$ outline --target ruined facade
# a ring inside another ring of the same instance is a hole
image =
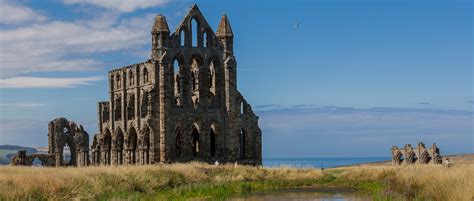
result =
[[[258,118],[237,88],[237,65],[233,50],[233,41],[234,37],[227,15],[222,16],[217,32],[213,31],[196,5],[194,5],[173,33],[170,32],[166,19],[162,14],[157,16],[151,30],[152,46],[150,60],[113,70],[108,73],[109,83],[109,101],[98,102],[98,125],[100,133],[94,136],[91,148],[91,162],[95,165],[145,164],[196,161],[211,162],[218,160],[222,162],[236,162],[256,165],[261,164],[261,131],[258,126]]]
[[[33,165],[33,160],[39,159],[43,166],[87,166],[90,164],[89,155],[89,135],[84,129],[82,125],[77,125],[74,121],[69,121],[65,118],[61,117],[49,122],[48,127],[48,154],[31,154],[27,155],[26,151],[20,151],[12,158],[11,163],[13,165],[26,165],[28,166]],[[70,155],[66,155],[71,158],[66,158],[65,152],[65,147],[69,147]]]
[[[424,143],[419,142],[417,147],[412,147],[411,144],[406,144],[403,148],[399,148],[396,146],[392,146],[391,152],[392,154],[392,161],[393,165],[410,164],[442,164],[442,157],[440,154],[439,149],[435,143],[429,148],[426,148]]]

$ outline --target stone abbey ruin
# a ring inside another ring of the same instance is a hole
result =
[[[216,32],[213,31],[196,5],[194,5],[175,30],[171,34],[165,16],[157,15],[151,30],[152,46],[150,60],[112,70],[108,73],[109,83],[109,101],[98,102],[98,120],[99,134],[94,135],[89,153],[87,132],[62,118],[57,119],[50,123],[49,138],[49,156],[55,160],[47,159],[45,165],[69,165],[73,166],[102,165],[148,164],[196,161],[210,162],[237,162],[241,164],[262,165],[261,131],[258,125],[258,118],[237,88],[237,65],[233,50],[233,34],[227,15],[222,16]],[[33,157],[18,153],[12,164],[28,165],[28,160]],[[71,160],[66,164],[62,158],[63,147],[66,143],[71,148]]]
[[[64,118],[58,118],[48,123],[48,154],[43,154],[39,153],[27,155],[26,151],[19,151],[11,160],[11,165],[33,165],[33,160],[38,159],[43,166],[85,166],[89,165],[89,135],[84,129],[82,125],[78,126],[75,122],[71,122]],[[69,160],[65,160],[64,155],[64,147],[68,145],[70,152],[70,156]]]
[[[426,148],[424,143],[419,142],[417,147],[414,147],[410,144],[405,144],[404,148],[399,148],[396,146],[392,146],[391,153],[392,151],[392,165],[413,164],[442,164],[442,157],[440,153],[439,149],[435,143],[429,148]]]

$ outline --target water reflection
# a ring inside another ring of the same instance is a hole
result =
[[[234,198],[228,199],[230,200],[239,201],[243,200],[248,201],[258,200],[259,201],[271,201],[288,200],[311,201],[327,201],[332,200],[336,201],[363,200],[371,200],[370,198],[362,194],[355,190],[350,188],[330,187],[308,187],[306,188],[292,188],[278,189],[261,192],[255,192],[243,195]]]

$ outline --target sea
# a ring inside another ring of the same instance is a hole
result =
[[[268,167],[286,167],[309,168],[327,168],[344,166],[358,164],[386,161],[391,160],[391,157],[336,157],[332,158],[330,157],[324,158],[320,158],[263,158],[263,166]]]

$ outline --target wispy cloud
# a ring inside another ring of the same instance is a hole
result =
[[[473,152],[472,121],[473,112],[469,111],[444,110],[436,109],[400,108],[372,108],[362,109],[345,107],[287,106],[280,106],[276,108],[257,111],[263,132],[264,154],[268,157],[281,157],[342,156],[384,156],[389,155],[390,145],[400,145],[422,141],[428,144],[435,142],[441,146],[442,153],[458,153]]]
[[[91,77],[69,78],[59,78],[37,77],[12,77],[14,78],[0,79],[0,88],[67,88],[79,86],[84,85],[92,85],[96,81],[102,80],[104,77]]]
[[[23,103],[0,103],[0,106],[7,107],[39,107],[49,105],[45,103],[31,103],[25,102]]]
[[[46,21],[47,17],[39,12],[33,10],[29,8],[19,4],[18,1],[6,0],[0,0],[0,24],[16,24],[30,21],[37,22]]]
[[[67,4],[88,4],[93,5],[104,8],[118,11],[123,12],[131,12],[140,9],[163,6],[170,1],[166,0],[64,0],[63,2]]]
[[[141,50],[147,45],[150,37],[149,32],[153,22],[154,14],[146,14],[122,19],[118,13],[111,11],[106,11],[99,14],[95,14],[91,19],[83,20],[66,21],[56,20],[49,20],[39,23],[31,23],[18,26],[4,28],[0,30],[0,78],[12,77],[27,73],[42,72],[63,72],[86,71],[97,70],[102,68],[106,65],[99,60],[91,59],[93,55],[115,51],[125,50],[130,51]],[[30,9],[25,6],[24,9]]]
[[[432,105],[432,103],[426,102],[420,102],[416,104],[420,105]]]

